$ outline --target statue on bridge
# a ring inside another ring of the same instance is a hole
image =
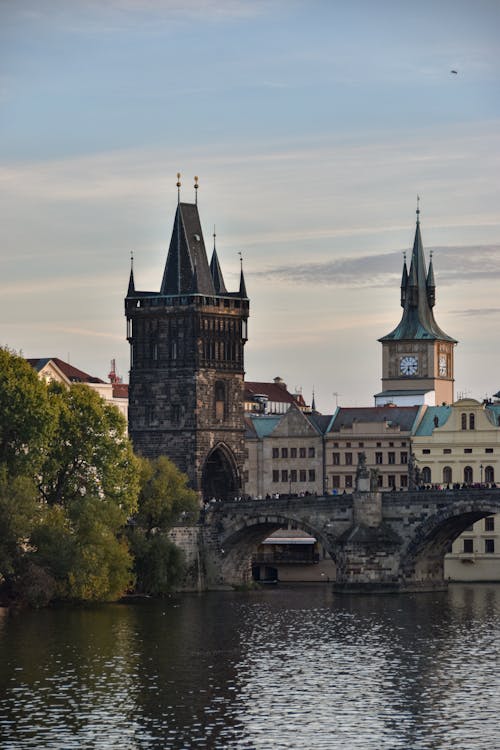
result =
[[[408,487],[409,491],[417,489],[420,483],[420,472],[417,465],[416,460],[415,454],[412,452],[410,452],[408,464]]]
[[[366,456],[365,452],[358,453],[358,463],[356,471],[356,477],[355,486],[356,492],[369,492],[371,488],[370,473],[366,465]]]

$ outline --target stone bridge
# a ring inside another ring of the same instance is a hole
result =
[[[470,525],[481,518],[500,512],[500,489],[481,489],[393,492],[356,492],[350,495],[213,503],[205,512],[197,531],[197,555],[200,567],[199,576],[206,588],[243,585],[251,582],[251,558],[258,545],[273,532],[280,528],[301,529],[317,539],[336,564],[337,576],[334,586],[336,590],[348,592],[429,590],[444,586],[443,560],[451,542]]]

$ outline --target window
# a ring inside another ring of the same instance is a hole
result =
[[[408,486],[408,476],[404,474],[400,476],[400,487],[406,489]]]
[[[464,539],[463,542],[463,552],[466,553],[473,553],[473,539]]]
[[[443,483],[446,484],[451,484],[452,482],[452,468],[448,466],[447,466],[443,468]]]
[[[494,531],[494,516],[490,516],[484,519],[484,522],[485,520],[484,527],[485,531]]]
[[[306,451],[305,447],[300,447],[299,450],[299,454],[300,458],[305,458],[306,456]]]
[[[475,415],[472,413],[470,413],[469,416],[469,428],[470,430],[474,430],[475,428]]]
[[[288,449],[287,447],[283,447],[281,450],[281,457],[284,458],[288,458]]]
[[[431,449],[423,449],[422,453],[426,455],[429,455],[431,451],[429,450]]]
[[[464,413],[462,413],[461,416],[461,428],[462,430],[466,430],[467,428],[467,415]]]
[[[340,453],[336,452],[332,454],[332,459],[333,465],[340,465]]]
[[[464,483],[469,484],[473,483],[473,471],[472,467],[468,466],[467,465],[464,469]]]
[[[404,442],[401,442],[401,447],[406,447],[406,441],[402,441]]]
[[[225,417],[225,384],[221,381],[217,381],[215,384],[215,415],[217,421],[223,421]]]
[[[352,453],[348,452],[349,453],[345,453],[345,464],[348,465],[352,465]]]
[[[395,463],[395,452],[392,452],[392,451],[388,453],[388,462],[389,464],[394,465]]]
[[[279,458],[279,449],[277,448],[273,448],[272,451],[272,457],[275,458]]]
[[[351,442],[346,442],[346,447],[350,448],[351,446]]]
[[[272,479],[273,483],[275,483],[279,482],[279,470],[273,470],[272,475]]]
[[[495,551],[495,540],[493,539],[485,539],[485,553],[489,554],[493,554]]]
[[[382,489],[383,485],[383,475],[381,474],[380,473],[377,477],[377,485],[379,489]]]
[[[486,448],[485,450],[485,454],[486,453],[492,454],[493,452],[493,448]]]
[[[175,341],[171,341],[170,344],[170,358],[173,360],[177,359],[177,342]]]
[[[331,484],[333,489],[339,489],[340,487],[340,476],[338,475],[332,475],[331,480]]]
[[[352,475],[346,475],[345,478],[345,487],[348,488],[352,488],[353,484],[353,479]]]
[[[381,442],[377,442],[376,445],[376,447],[381,447],[382,443],[381,445]]]
[[[284,482],[282,483],[288,482],[288,470],[284,469],[285,470],[281,470],[281,482]]]
[[[396,484],[396,480],[395,475],[388,475],[388,484],[389,488],[394,489]]]
[[[339,446],[338,442],[334,442],[333,445],[334,448],[338,448]]]
[[[431,475],[431,471],[430,467],[425,466],[422,470],[422,480],[424,484],[430,484],[432,480]]]
[[[494,468],[491,466],[486,466],[485,471],[485,482],[489,483],[493,483],[495,481],[494,478]]]
[[[313,446],[308,448],[308,455],[310,458],[314,458],[315,456],[315,447]]]
[[[393,447],[394,446],[394,442],[389,442],[389,447]]]
[[[315,482],[316,477],[315,476],[315,471],[314,469],[310,469],[308,473],[308,481],[311,482]]]
[[[290,472],[290,481],[295,483],[296,481],[297,483],[297,471],[296,469],[292,469]]]
[[[301,469],[299,473],[300,481],[301,482],[306,482],[306,470]]]
[[[297,448],[293,447],[290,450],[290,457],[292,458],[296,458],[297,456]]]
[[[472,448],[464,448],[464,454],[472,454]]]
[[[381,465],[383,462],[383,453],[381,452],[376,452],[375,455],[375,463]]]
[[[404,451],[400,453],[400,463],[403,464],[407,464],[408,462],[408,453],[405,451]]]

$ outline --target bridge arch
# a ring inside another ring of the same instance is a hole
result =
[[[335,548],[322,532],[307,522],[290,515],[271,512],[245,516],[227,527],[220,537],[220,551],[222,558],[222,575],[224,583],[233,584],[249,583],[251,579],[251,565],[252,557],[258,547],[266,538],[279,529],[286,528],[299,529],[316,538],[333,560],[336,561]]]
[[[444,557],[451,543],[472,524],[484,517],[500,513],[500,497],[491,495],[485,490],[463,491],[465,496],[463,500],[448,503],[415,527],[405,546],[401,552],[400,568],[402,579],[408,581],[420,581],[443,580]]]

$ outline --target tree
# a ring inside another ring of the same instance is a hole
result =
[[[194,521],[198,514],[199,508],[197,494],[188,485],[188,477],[179,470],[172,461],[164,455],[152,460],[140,458],[140,489],[138,501],[138,511],[135,517],[135,521],[145,532],[148,537],[156,530],[166,531],[182,517],[186,521]]]
[[[19,475],[34,476],[38,470],[43,459],[47,444],[55,428],[54,414],[49,402],[46,384],[40,380],[36,372],[26,360],[5,348],[0,348],[0,464],[4,465],[11,475]]]
[[[67,506],[73,501],[88,496],[104,498],[115,503],[128,516],[135,512],[139,485],[138,472],[139,467],[126,432],[126,424],[124,418],[114,406],[106,403],[95,391],[82,384],[72,385],[69,389],[57,384],[50,384],[49,389],[49,399],[55,415],[56,428],[48,445],[46,459],[42,465],[39,488],[43,498],[49,505],[60,504]]]
[[[199,511],[197,494],[188,487],[188,478],[167,457],[161,456],[153,460],[141,459],[140,481],[141,485],[138,503],[138,511],[129,530],[129,536],[135,561],[135,570],[138,592],[159,596],[167,594],[181,578],[184,570],[184,558],[182,552],[168,537],[168,532],[174,523],[181,519],[183,523],[194,523]]]

